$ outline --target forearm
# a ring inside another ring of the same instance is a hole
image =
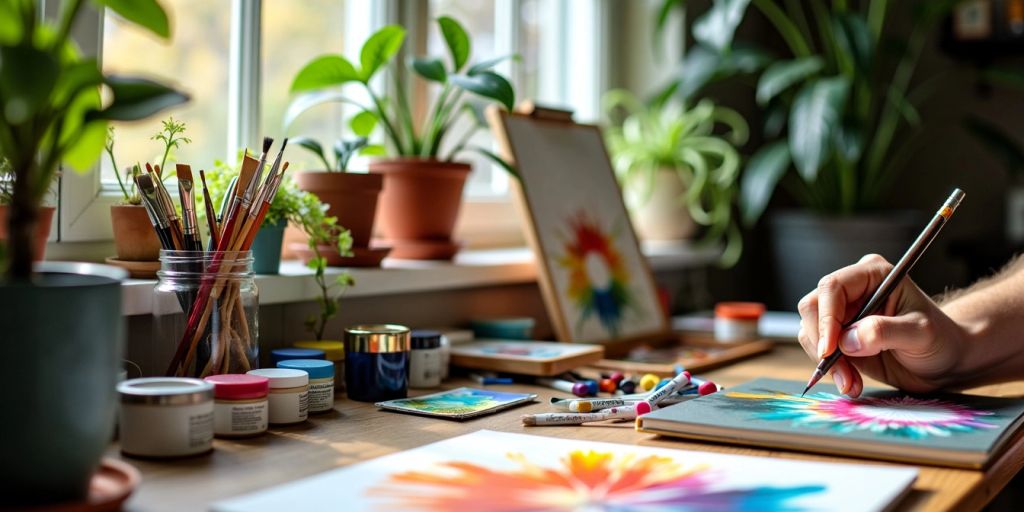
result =
[[[961,327],[963,336],[960,341],[963,345],[961,361],[957,366],[955,380],[967,384],[980,384],[1024,378],[1024,258],[1018,258],[994,277],[978,283],[963,292],[955,294],[941,304],[941,309]]]

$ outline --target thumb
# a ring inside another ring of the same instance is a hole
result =
[[[847,355],[857,357],[864,357],[876,355],[885,350],[916,352],[925,350],[934,341],[934,334],[930,320],[923,313],[915,312],[895,317],[870,316],[858,322],[842,333],[839,344],[840,350]]]

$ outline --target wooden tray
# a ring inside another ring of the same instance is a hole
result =
[[[690,372],[702,372],[770,351],[774,345],[772,341],[764,340],[736,343],[720,343],[709,337],[680,335],[675,342],[644,345],[635,349],[622,359],[603,359],[590,366],[598,369],[640,374],[652,373],[661,377],[670,377],[674,375],[676,365],[680,364]]]
[[[535,376],[554,376],[573,369],[599,362],[604,356],[604,349],[601,345],[551,342],[505,340],[478,340],[470,343],[451,346],[451,364],[460,367]]]

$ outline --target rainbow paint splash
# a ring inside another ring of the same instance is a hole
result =
[[[792,425],[814,427],[825,426],[842,433],[862,431],[921,440],[931,436],[943,437],[985,429],[998,428],[995,424],[985,421],[985,417],[994,415],[989,411],[979,411],[957,404],[936,399],[925,399],[910,397],[865,397],[857,399],[821,392],[803,397],[784,393],[758,394],[754,393],[726,392],[726,398],[749,400],[764,400],[770,412],[758,413],[757,418],[768,420],[792,420]]]
[[[597,223],[588,219],[585,213],[581,212],[569,221],[571,234],[565,243],[564,252],[558,263],[568,271],[569,281],[567,295],[581,311],[577,324],[577,332],[586,320],[596,313],[601,324],[613,337],[617,337],[625,308],[632,302],[628,288],[630,277],[621,255],[615,246],[613,237],[601,230]]]
[[[520,466],[512,470],[497,470],[467,462],[447,462],[425,471],[410,471],[394,475],[386,482],[369,490],[368,495],[385,500],[384,509],[425,511],[480,510],[503,512],[534,510],[614,512],[630,510],[650,511],[747,510],[795,510],[787,501],[826,490],[824,486],[810,485],[789,488],[759,487],[740,489],[723,488],[714,472],[705,466],[685,466],[670,457],[621,455],[605,452],[575,450],[560,459],[558,467],[549,468],[530,463],[522,454],[508,454],[507,458]]]

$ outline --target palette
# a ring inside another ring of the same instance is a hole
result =
[[[463,420],[494,413],[512,407],[536,400],[537,394],[499,392],[490,390],[463,387],[452,390],[417,397],[392,400],[377,403],[376,406],[386,410],[457,420]]]
[[[907,492],[917,476],[917,469],[786,460],[552,438],[484,430],[325,473],[268,490],[213,504],[212,510],[226,512],[319,509],[325,504],[343,504],[346,511],[398,510],[414,512],[457,510],[515,511],[524,510],[578,511],[671,510],[813,510],[868,511],[887,509]]]
[[[535,376],[554,376],[579,367],[595,363],[603,357],[604,349],[601,345],[532,341],[498,340],[479,340],[471,343],[452,346],[451,352],[451,364],[460,367]]]
[[[949,466],[982,467],[1004,448],[1024,419],[1024,400],[957,394],[912,395],[896,390],[869,388],[857,400],[840,395],[833,385],[818,384],[805,396],[799,396],[806,383],[772,379],[760,379],[720,392],[651,413],[637,420],[638,429],[645,432],[705,440]]]

